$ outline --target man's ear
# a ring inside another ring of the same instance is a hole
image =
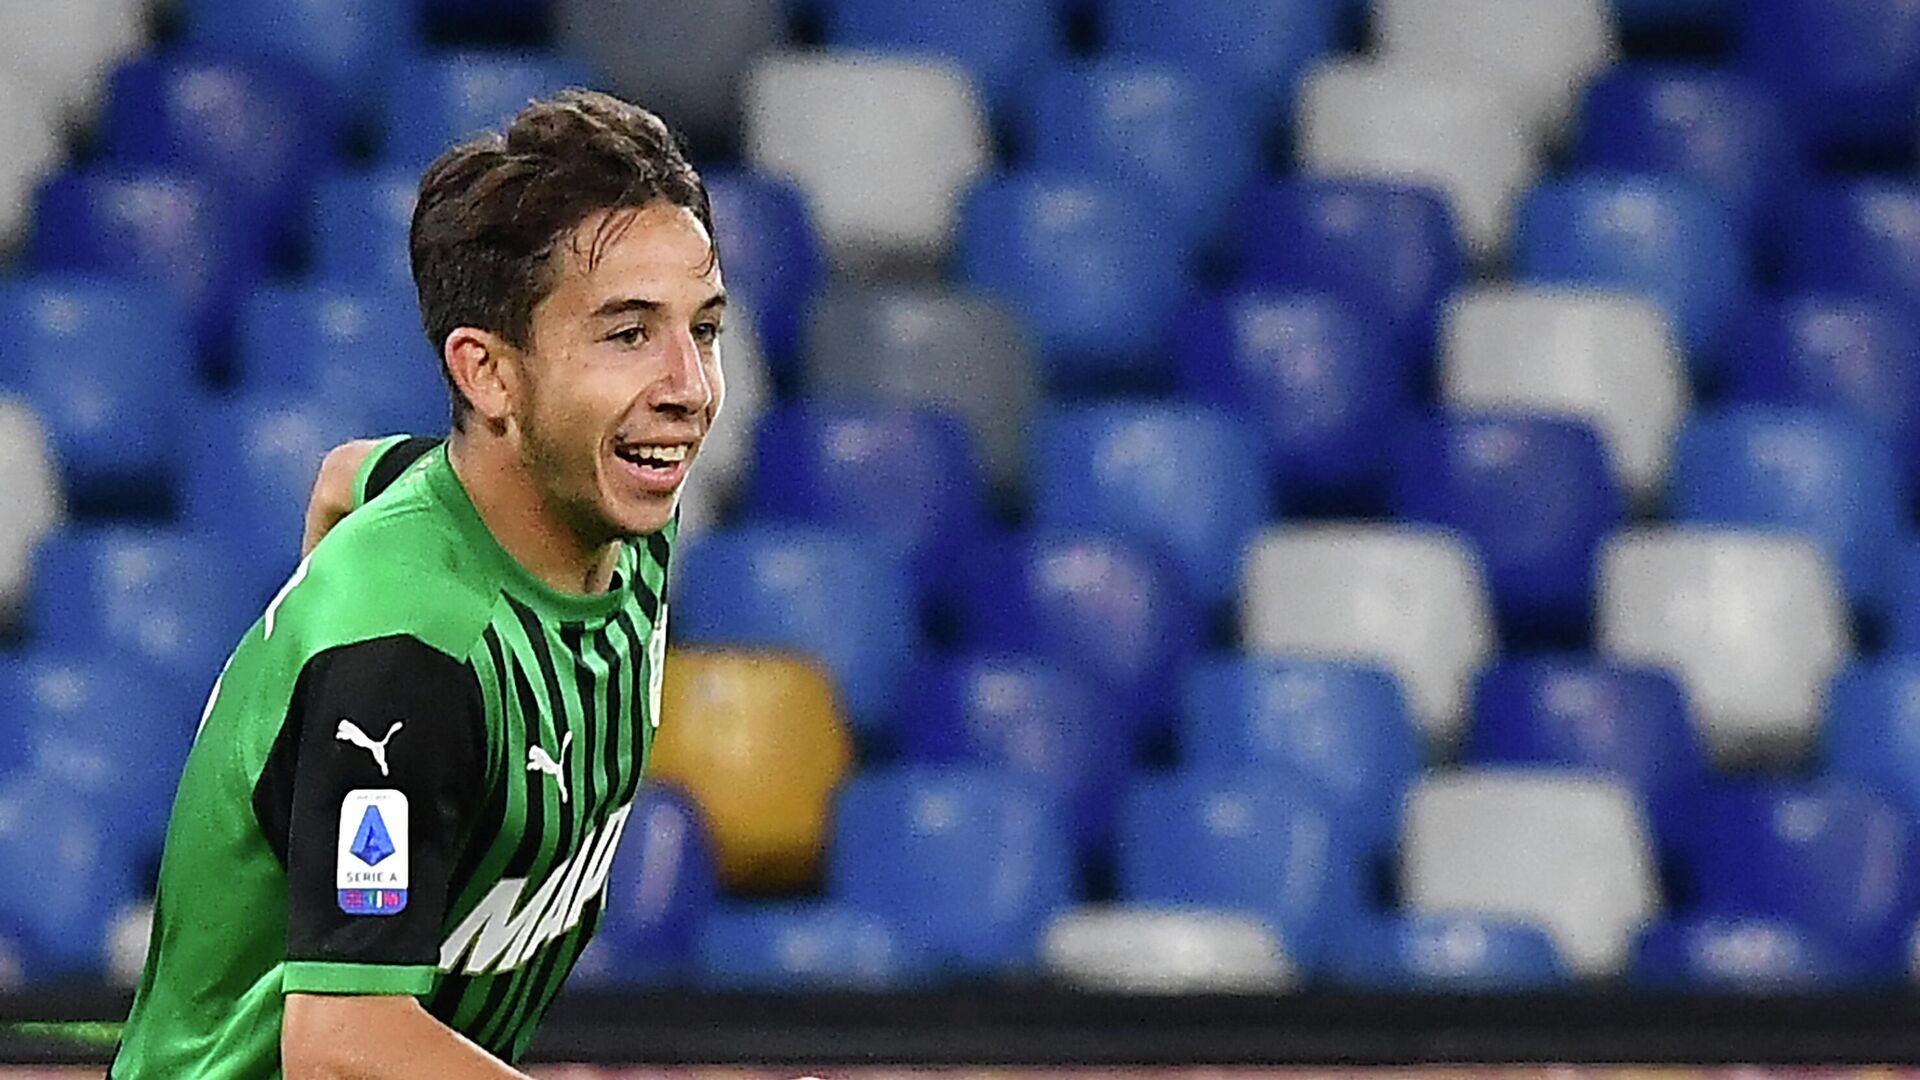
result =
[[[460,326],[449,334],[444,345],[444,358],[454,382],[481,420],[493,426],[501,425],[512,414],[520,394],[520,370],[518,350],[492,331]]]

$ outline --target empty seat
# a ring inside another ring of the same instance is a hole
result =
[[[1393,474],[1391,504],[1398,518],[1457,529],[1474,543],[1484,564],[1496,607],[1507,625],[1525,628],[1580,628],[1590,616],[1595,557],[1604,536],[1626,520],[1626,500],[1610,470],[1605,444],[1591,425],[1569,419],[1518,412],[1438,413],[1403,424],[1392,444]]]
[[[1735,5],[1741,63],[1775,87],[1788,106],[1791,118],[1817,149],[1830,152],[1908,152],[1911,144],[1916,97],[1920,95],[1920,12],[1900,0],[1751,0]]]
[[[830,684],[818,667],[778,654],[704,649],[678,649],[665,666],[660,708],[663,731],[671,735],[656,742],[649,765],[651,777],[684,788],[696,802],[709,829],[722,878],[736,888],[792,887],[813,877],[824,845],[830,798],[850,764],[850,741]]]
[[[1647,301],[1590,290],[1491,287],[1464,292],[1448,307],[1441,379],[1447,403],[1471,409],[1508,409],[1559,414],[1590,422],[1606,440],[1613,469],[1631,494],[1645,500],[1663,488],[1673,434],[1686,411],[1688,396],[1680,356],[1664,316]]]
[[[1443,188],[1378,179],[1302,176],[1256,187],[1243,201],[1237,222],[1242,272],[1249,284],[1292,290],[1323,290],[1335,293],[1382,327],[1395,355],[1410,365],[1423,365],[1432,355],[1442,305],[1462,279],[1464,255],[1455,220]]]
[[[1296,88],[1311,62],[1335,47],[1338,25],[1336,5],[1314,0],[1204,0],[1175,7],[1151,0],[1108,0],[1096,7],[1103,39],[1109,49],[1122,55],[1151,57],[1198,69],[1216,71],[1231,84],[1246,108],[1267,125],[1283,124],[1290,119]]]
[[[1670,500],[1673,517],[1679,522],[1783,529],[1816,541],[1854,604],[1878,609],[1904,525],[1904,489],[1897,474],[1892,447],[1848,416],[1804,408],[1754,405],[1733,407],[1695,415],[1682,430],[1676,444]]]
[[[61,158],[63,147],[57,117],[48,103],[41,101],[13,71],[0,70],[0,143],[10,147],[4,161],[0,161],[0,240],[13,247],[27,229],[37,186]]]
[[[65,510],[56,472],[52,446],[40,419],[23,399],[0,393],[0,491],[5,491],[9,512],[0,519],[0,627],[15,623],[28,592],[32,555],[41,538],[64,518]]]
[[[1828,990],[1860,984],[1865,974],[1818,938],[1790,921],[1759,917],[1706,916],[1662,921],[1649,928],[1636,944],[1631,976],[1636,986],[1664,991],[1683,990],[1708,993],[1776,994]]]
[[[1550,933],[1525,919],[1467,914],[1424,914],[1412,913],[1360,920],[1333,956],[1333,977],[1346,987],[1377,992],[1510,993],[1562,988],[1571,976]]]
[[[1123,797],[1117,826],[1116,877],[1120,897],[1129,903],[1199,907],[1240,912],[1262,918],[1299,971],[1315,971],[1345,924],[1359,913],[1360,873],[1356,843],[1331,805],[1313,786],[1289,777],[1190,773],[1170,776],[1141,776]]]
[[[1381,846],[1397,833],[1401,797],[1421,765],[1421,743],[1396,679],[1384,668],[1351,663],[1277,656],[1211,659],[1191,665],[1183,682],[1180,715],[1175,735],[1184,767],[1211,773],[1257,772],[1302,780],[1319,789],[1360,843]]]
[[[1822,755],[1831,775],[1869,788],[1901,807],[1909,815],[1920,820],[1920,659],[1910,655],[1892,655],[1848,666],[1835,675],[1827,687],[1820,729]]]
[[[1248,292],[1206,298],[1192,308],[1171,348],[1179,381],[1188,395],[1248,419],[1265,449],[1265,474],[1279,477],[1285,500],[1362,499],[1383,478],[1386,444],[1379,436],[1411,402],[1414,380],[1361,307],[1327,293]]]
[[[1501,87],[1522,107],[1536,131],[1550,139],[1566,122],[1584,83],[1611,61],[1616,50],[1612,22],[1606,0],[1381,0],[1374,15],[1374,32],[1383,56],[1391,63],[1447,73],[1462,73]]]
[[[1529,193],[1516,210],[1516,277],[1528,283],[1593,287],[1641,295],[1659,305],[1684,343],[1695,371],[1714,371],[1748,292],[1747,256],[1741,245],[1740,222],[1726,208],[1685,180],[1650,175],[1592,174],[1540,184]]]
[[[1081,906],[1058,916],[1048,928],[1042,947],[1047,973],[1084,990],[1127,993],[1170,993],[1271,992],[1287,989],[1296,978],[1283,948],[1260,917],[1232,912],[1130,905]]]
[[[315,185],[310,224],[314,278],[321,281],[362,286],[408,296],[414,291],[408,240],[419,177],[415,170],[394,169],[370,172],[342,172],[322,177]]]
[[[966,198],[957,265],[962,281],[1000,299],[1028,325],[1054,384],[1067,388],[1126,380],[1151,382],[1159,372],[1160,354],[1190,289],[1183,250],[1168,222],[1131,186],[1078,173],[1011,172],[979,185]]]
[[[1625,970],[1634,936],[1660,909],[1651,843],[1640,807],[1625,786],[1590,773],[1540,769],[1486,769],[1434,776],[1420,782],[1409,797],[1401,861],[1402,889],[1413,911],[1438,914],[1461,912],[1532,920],[1547,929],[1575,976],[1616,976]]]
[[[747,78],[744,135],[747,157],[756,169],[790,176],[807,195],[817,223],[834,257],[855,262],[903,260],[929,264],[943,258],[951,242],[961,192],[991,164],[984,109],[964,71],[946,61],[875,53],[788,54],[759,61]]]
[[[807,204],[799,190],[787,180],[737,169],[717,169],[702,173],[712,207],[715,235],[729,292],[742,301],[753,318],[769,358],[777,367],[791,368],[804,346],[805,319],[824,276],[824,258]]]
[[[1423,732],[1438,741],[1451,740],[1465,718],[1469,682],[1498,647],[1479,561],[1460,539],[1444,531],[1423,527],[1331,524],[1272,529],[1254,539],[1245,556],[1241,633],[1248,647],[1261,651],[1376,662],[1396,672]]]
[[[188,45],[219,55],[247,57],[302,69],[323,83],[337,106],[365,112],[388,91],[416,39],[416,7],[412,4],[396,4],[386,0],[303,0],[297,3],[256,3],[251,0],[184,0],[180,13]]]
[[[135,51],[143,43],[147,5],[140,0],[77,0],[60,6],[9,5],[0,14],[0,42],[6,42],[6,81],[16,83],[22,98],[7,97],[7,101],[28,100],[49,116],[82,114],[92,109],[105,73],[116,60]]]
[[[1238,583],[1238,556],[1248,539],[1272,515],[1268,484],[1254,427],[1224,411],[1184,405],[1113,404],[1058,407],[1042,416],[1035,436],[1033,498],[1039,524],[1110,531],[1161,551],[1180,569],[1185,585],[1202,604],[1221,604],[1231,598]]]
[[[926,288],[877,288],[838,285],[824,295],[814,312],[803,382],[808,394],[843,400],[861,398],[939,406],[965,418],[993,484],[1001,492],[1016,492],[1024,485],[1030,417],[1040,395],[1040,370],[1030,335],[999,302],[975,293]]]
[[[988,769],[915,767],[860,774],[847,783],[836,803],[828,888],[832,898],[889,917],[944,964],[963,971],[1016,971],[1034,967],[1040,935],[1052,916],[1068,902],[1072,888],[1067,842],[1043,795],[1012,774]]]
[[[110,922],[134,896],[133,876],[124,856],[108,837],[103,816],[91,811],[61,783],[31,771],[0,781],[0,855],[11,869],[0,880],[0,928],[26,954],[21,958],[27,971],[49,978],[98,978]]]
[[[771,903],[735,904],[720,907],[703,921],[698,936],[699,982],[710,988],[728,991],[788,992],[832,989],[877,991],[901,988],[925,977],[932,965],[930,954],[896,926],[893,919],[845,903],[792,901]]]
[[[1679,674],[1700,720],[1709,754],[1723,763],[1799,754],[1814,731],[1820,688],[1851,652],[1845,605],[1837,580],[1815,544],[1792,536],[1760,531],[1699,528],[1635,529],[1618,534],[1602,548],[1597,636],[1604,650],[1617,657],[1668,666]]]
[[[1505,249],[1511,205],[1532,178],[1538,164],[1525,117],[1497,87],[1473,81],[1461,73],[1424,73],[1374,62],[1347,61],[1319,67],[1306,83],[1301,96],[1297,154],[1303,165],[1320,173],[1385,177],[1432,183],[1444,190],[1470,249],[1477,258],[1488,261]]]
[[[1789,284],[1804,291],[1852,293],[1875,297],[1900,306],[1908,319],[1920,308],[1920,184],[1876,177],[1833,182],[1805,191],[1788,217],[1782,249],[1782,275]]]
[[[1613,14],[1623,30],[1630,32],[1645,31],[1651,32],[1668,30],[1725,32],[1734,23],[1736,16],[1745,6],[1737,0],[1612,0]]]
[[[884,0],[830,0],[821,10],[827,42],[839,47],[943,56],[965,67],[998,110],[1016,107],[1038,70],[1064,51],[1057,0],[991,0],[962,4],[899,4]]]
[[[388,97],[384,157],[390,164],[421,168],[455,144],[501,128],[532,99],[549,97],[567,87],[586,87],[593,82],[592,73],[578,60],[562,53],[458,51],[431,52],[407,62],[405,89]]]
[[[270,286],[255,290],[245,301],[238,320],[236,365],[241,386],[251,393],[318,396],[338,408],[357,413],[368,429],[361,433],[402,432],[433,436],[445,434],[450,421],[450,398],[439,355],[426,338],[411,291],[402,294],[365,280],[354,283]]]
[[[622,846],[608,876],[604,918],[593,942],[603,954],[585,975],[601,984],[665,983],[680,980],[691,973],[700,931],[717,899],[719,883],[713,841],[697,807],[679,791],[661,784],[644,784],[636,795],[622,839]]]

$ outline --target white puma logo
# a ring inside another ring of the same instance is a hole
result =
[[[528,753],[527,772],[538,772],[554,777],[559,785],[559,792],[562,803],[568,802],[569,797],[562,762],[556,760],[545,751],[544,747],[536,744],[530,747]],[[560,746],[560,758],[565,760],[571,740],[571,732],[567,731],[563,736]]]
[[[366,750],[371,754],[384,777],[389,776],[389,768],[386,754],[387,744],[396,732],[404,726],[403,721],[394,721],[383,738],[377,742],[373,741],[353,722],[343,718],[339,722],[336,732],[336,739]]]

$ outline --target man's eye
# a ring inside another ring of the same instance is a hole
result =
[[[620,330],[610,335],[606,340],[632,346],[645,340],[646,332],[644,327],[637,325]]]
[[[696,340],[704,344],[716,341],[723,335],[723,327],[716,323],[709,322],[698,324],[694,327],[694,335]]]

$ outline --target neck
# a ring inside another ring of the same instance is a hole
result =
[[[618,540],[588,544],[565,520],[533,480],[521,458],[505,441],[456,432],[448,441],[448,460],[486,527],[505,552],[541,582],[561,592],[588,595],[609,589],[619,554]]]

